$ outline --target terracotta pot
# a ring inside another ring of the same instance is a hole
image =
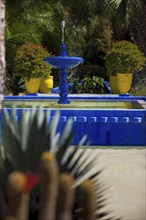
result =
[[[112,92],[112,94],[119,94],[119,92],[117,84],[117,75],[110,75],[109,78],[110,87]]]
[[[41,78],[31,78],[28,80],[25,79],[25,85],[28,92],[28,93],[33,94],[38,92],[40,86]]]
[[[41,79],[40,88],[39,89],[41,93],[50,93],[53,87],[53,76],[49,76],[48,78],[43,78]]]
[[[133,75],[132,73],[118,73],[117,76],[117,83],[118,89],[120,94],[124,94],[128,93],[131,87]]]

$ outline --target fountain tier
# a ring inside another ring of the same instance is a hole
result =
[[[67,77],[67,70],[77,66],[81,63],[83,62],[83,58],[79,57],[75,57],[67,56],[66,51],[66,45],[67,44],[63,43],[61,45],[61,51],[60,56],[56,57],[49,57],[44,59],[44,61],[48,62],[50,65],[56,68],[60,69],[60,84],[59,88],[60,92],[60,98],[58,102],[60,104],[68,104],[70,103],[67,97],[68,95]]]
[[[61,57],[63,56],[57,56],[59,57],[54,57],[46,58],[45,61],[46,61],[52,66],[59,69],[70,69],[77,66],[82,62],[83,62],[83,59],[79,57],[73,57],[67,56]]]

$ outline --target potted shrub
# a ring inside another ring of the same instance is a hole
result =
[[[40,86],[41,78],[46,78],[50,75],[52,67],[42,60],[47,57],[51,55],[50,54],[42,45],[39,44],[27,43],[25,44],[23,44],[18,50],[16,54],[15,61],[15,66],[16,70],[15,71],[17,75],[19,75],[25,79],[25,83],[27,91],[30,93],[34,93],[38,92]]]
[[[105,62],[106,68],[108,72],[110,77],[110,81],[111,81],[111,77],[117,77],[117,88],[120,93],[123,94],[127,93],[130,90],[132,81],[133,72],[136,71],[141,71],[143,68],[145,61],[144,54],[139,50],[137,45],[127,41],[116,41],[118,42],[113,42],[111,50],[107,52],[107,54],[105,58]],[[114,83],[113,83],[114,85],[116,84]]]

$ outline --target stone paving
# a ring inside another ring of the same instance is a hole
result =
[[[98,155],[97,164],[98,168],[104,168],[102,174],[102,181],[108,188],[106,194],[108,196],[106,210],[112,210],[112,214],[113,214],[117,217],[123,217],[123,220],[146,220],[146,148],[140,149],[136,149],[88,149],[89,153],[91,151]]]

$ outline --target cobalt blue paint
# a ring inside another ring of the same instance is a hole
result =
[[[146,109],[142,108],[143,109],[60,109],[60,118],[59,122],[58,131],[61,133],[67,121],[70,116],[73,120],[73,127],[75,130],[74,140],[73,138],[72,145],[77,144],[84,134],[88,135],[87,141],[89,141],[90,145],[97,146],[146,146]],[[122,100],[123,101],[133,101],[140,100],[146,103],[146,97],[122,96],[105,95],[99,96],[101,95],[87,96],[81,96],[69,95],[69,100],[80,99],[91,100],[93,99],[98,101],[103,100],[108,100],[113,102]],[[18,97],[20,96],[5,96],[3,100],[25,100],[30,99],[33,97],[24,96]],[[53,99],[53,96],[38,96],[34,99]],[[17,112],[17,121],[19,119],[22,109],[18,107]],[[51,117],[54,118],[56,111],[56,109],[51,109]],[[58,99],[58,96],[54,95],[54,99]],[[11,109],[8,109],[10,114]],[[44,109],[45,112],[48,109]]]
[[[58,104],[68,104],[70,103],[68,97],[68,93],[67,76],[67,70],[74,67],[79,65],[82,61],[83,63],[83,58],[79,57],[75,57],[67,56],[66,51],[66,45],[67,44],[63,43],[61,45],[61,51],[60,56],[56,57],[53,57],[45,58],[44,61],[48,62],[50,65],[56,68],[60,69],[60,84],[59,88],[60,94],[60,98],[58,102]]]

